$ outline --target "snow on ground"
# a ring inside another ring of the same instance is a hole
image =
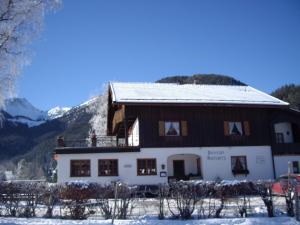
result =
[[[224,219],[214,219],[192,220],[188,220],[184,221],[180,220],[153,220],[149,219],[127,220],[116,220],[115,223],[117,225],[132,225],[130,224],[139,225],[143,225],[141,224],[150,225],[159,225],[157,224],[166,225],[221,225],[219,224],[226,225],[261,225],[299,225],[300,223],[293,218],[283,217],[275,217],[273,218],[263,217],[261,218],[246,218]],[[59,225],[83,225],[87,224],[92,225],[98,225],[111,224],[111,220],[72,220],[50,219],[40,219],[12,218],[0,218],[0,225],[28,225],[26,224],[35,225],[50,225],[54,224]]]

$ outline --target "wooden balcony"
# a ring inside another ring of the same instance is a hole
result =
[[[300,143],[275,143],[277,144],[272,144],[272,150],[274,155],[278,155],[293,154],[300,154]]]

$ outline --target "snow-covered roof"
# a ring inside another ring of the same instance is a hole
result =
[[[171,103],[172,104],[232,104],[259,105],[282,106],[288,106],[289,104],[256,89],[252,87],[248,86],[222,85],[213,85],[185,84],[183,85],[171,83],[126,83],[112,82],[110,86],[112,93],[112,101],[115,103],[156,104],[156,103],[163,104]]]

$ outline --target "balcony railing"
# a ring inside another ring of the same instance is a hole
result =
[[[57,138],[57,147],[118,147],[125,146],[125,140],[123,139],[116,140],[118,139],[114,136],[98,136],[94,135],[90,138],[78,139],[68,139],[61,136]]]

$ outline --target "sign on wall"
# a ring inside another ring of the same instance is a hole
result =
[[[223,151],[218,150],[214,151],[210,150],[208,152],[207,160],[226,160],[225,152]]]

